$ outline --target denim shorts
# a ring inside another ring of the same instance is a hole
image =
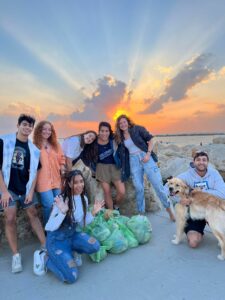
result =
[[[31,202],[27,204],[24,203],[25,199],[25,195],[18,195],[13,192],[9,190],[9,192],[12,197],[13,198],[9,200],[9,204],[8,207],[16,207],[14,206],[20,207],[24,209],[28,208],[37,204],[38,204],[38,201],[36,197],[34,196]],[[4,210],[0,202],[0,209],[1,211]],[[1,193],[0,195],[0,200],[1,198]]]

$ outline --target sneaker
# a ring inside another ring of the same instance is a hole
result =
[[[12,260],[12,273],[17,273],[22,271],[22,270],[21,254],[19,253],[15,253],[17,254],[13,255]]]
[[[77,253],[78,252],[74,252],[74,260],[76,264],[78,267],[82,266],[82,255]]]
[[[34,274],[39,275],[37,276],[41,276],[45,274],[46,273],[45,266],[45,258],[44,260],[46,253],[46,252],[42,250],[36,250],[34,253],[33,270]]]

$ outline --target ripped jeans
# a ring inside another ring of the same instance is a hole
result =
[[[133,185],[134,185],[136,194],[137,209],[141,213],[145,212],[145,208],[144,187],[144,173],[146,174],[147,178],[151,184],[160,200],[164,207],[166,208],[170,207],[170,202],[169,204],[168,198],[165,192],[163,185],[161,174],[159,168],[151,156],[149,161],[145,163],[141,160],[146,156],[146,153],[142,151],[140,153],[130,154],[129,159]]]
[[[99,242],[95,239],[87,234],[82,232],[76,232],[76,226],[70,226],[64,224],[57,230],[52,232],[48,232],[47,235],[46,248],[47,246],[48,257],[46,263],[46,268],[55,274],[58,279],[64,282],[70,283],[74,283],[78,277],[78,269],[74,261],[73,250],[81,254],[82,253],[91,254],[96,252],[99,250],[100,246]]]

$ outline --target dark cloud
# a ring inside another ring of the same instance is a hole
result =
[[[213,71],[211,64],[212,58],[212,54],[201,54],[191,61],[192,62],[187,63],[175,77],[169,81],[167,86],[163,94],[159,98],[154,101],[153,99],[149,99],[150,105],[141,113],[154,113],[162,109],[163,105],[164,104],[170,101],[175,101],[173,102],[179,101],[186,98],[189,90],[196,85],[204,80],[206,80]]]
[[[111,111],[115,107],[122,101],[126,91],[126,84],[121,81],[117,80],[110,76],[105,76],[97,81],[98,85],[96,90],[90,99],[89,98],[84,101],[84,108],[82,112],[74,112],[70,115],[72,120],[80,120],[97,121],[101,119],[107,119],[107,112]]]
[[[126,93],[126,85],[124,82],[117,80],[111,76],[105,76],[97,81],[97,87],[91,98],[85,99],[82,111],[75,111],[70,114],[72,115],[67,116],[67,119],[73,120],[86,121],[93,121],[106,120],[108,119],[107,112],[111,112],[115,107],[121,103]],[[55,121],[59,120],[66,119],[66,116],[61,116],[57,114],[51,113],[47,118]]]

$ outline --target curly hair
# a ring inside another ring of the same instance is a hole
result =
[[[124,139],[122,130],[120,128],[119,123],[122,118],[126,119],[128,123],[128,127],[131,128],[134,126],[135,126],[135,124],[127,115],[123,114],[121,115],[116,119],[115,128],[115,133],[114,137],[117,144],[120,144]]]
[[[48,141],[53,148],[57,151],[58,147],[58,145],[56,133],[54,127],[52,123],[48,121],[40,121],[36,126],[34,130],[33,139],[34,144],[40,149],[41,149],[42,143],[42,131],[45,124],[49,124],[51,127],[51,134],[49,138],[48,137]]]

